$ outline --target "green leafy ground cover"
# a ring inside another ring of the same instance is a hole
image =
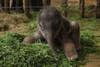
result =
[[[60,60],[61,59],[59,62],[55,61],[52,55],[50,50],[49,49],[47,44],[46,43],[42,43],[39,41],[38,41],[34,43],[29,45],[25,45],[21,44],[22,39],[23,41],[24,36],[20,34],[16,33],[8,33],[4,36],[0,38],[0,67],[57,67],[55,66],[62,67],[67,67],[65,66],[69,67],[73,66],[73,67],[77,65],[82,65],[87,62],[84,60],[86,56],[90,53],[95,53],[99,54],[98,50],[99,52],[100,50],[98,48],[94,47],[95,42],[94,35],[89,34],[91,33],[85,32],[81,32],[81,44],[83,45],[81,51],[79,53],[79,60],[71,62],[67,61],[67,60],[63,54],[63,52],[62,51],[58,51],[60,56]]]

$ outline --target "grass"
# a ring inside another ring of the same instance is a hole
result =
[[[93,35],[88,32],[81,32],[81,44],[83,45],[81,51],[79,53],[79,60],[71,62],[67,61],[67,60],[64,55],[62,51],[58,51],[60,57],[60,61],[59,62],[55,61],[53,56],[52,55],[50,50],[49,49],[47,44],[45,43],[41,43],[41,41],[37,41],[34,43],[26,46],[22,44],[21,43],[21,42],[25,36],[22,35],[18,33],[8,33],[4,36],[0,38],[0,59],[1,57],[0,62],[0,66],[3,67],[3,66],[5,67],[9,67],[7,66],[11,67],[15,66],[20,67],[28,67],[26,66],[31,67],[29,66],[36,67],[56,67],[58,64],[58,67],[71,67],[71,66],[73,67],[77,65],[82,65],[86,63],[88,61],[84,60],[86,56],[90,53],[95,53],[100,51],[100,50],[96,48],[93,46],[95,42],[94,43],[94,39],[95,39]]]

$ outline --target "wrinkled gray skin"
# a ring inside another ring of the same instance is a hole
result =
[[[60,12],[55,8],[53,7],[47,7],[49,8],[45,8],[41,10],[38,18],[38,26],[39,30],[33,35],[25,38],[22,43],[24,44],[28,44],[33,42],[39,39],[42,39],[40,40],[44,39],[46,40],[53,55],[56,61],[57,59],[58,61],[59,57],[57,53],[55,48],[58,46],[60,46],[63,50],[65,54],[66,58],[68,58],[69,61],[72,61],[78,58],[78,54],[77,54],[76,50],[79,50],[80,48],[80,40],[79,42],[80,38],[79,40],[80,36],[80,31],[79,24],[74,22],[70,23],[66,20],[65,19],[65,18],[61,16]]]

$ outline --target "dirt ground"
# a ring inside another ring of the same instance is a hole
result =
[[[0,13],[0,36],[4,35],[8,32],[23,32],[21,33],[26,32],[27,32],[29,28],[27,26],[25,23],[28,19],[24,16],[19,14],[12,14]],[[7,27],[7,30],[3,29],[6,28],[3,26],[7,25],[6,29]]]
[[[87,63],[82,67],[100,67],[100,56],[99,55],[91,54],[87,57],[88,63]]]
[[[51,6],[53,6],[60,7],[62,4],[62,0],[51,0]],[[70,5],[73,6],[77,5],[78,7],[79,3],[80,0],[68,0],[68,4],[70,7]],[[96,5],[96,0],[85,0],[85,5]],[[67,1],[67,0],[66,0],[66,1]]]

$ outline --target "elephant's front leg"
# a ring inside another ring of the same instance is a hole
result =
[[[71,34],[71,38],[73,41],[77,50],[80,50],[81,49],[80,38],[80,27],[79,23],[73,22],[69,25],[71,26],[71,31],[72,29]]]
[[[70,61],[72,61],[78,58],[78,56],[75,46],[74,42],[69,38],[65,35],[62,39],[62,42],[63,50],[67,59]]]
[[[48,45],[56,61],[58,61],[59,57],[57,54],[56,49],[55,43],[54,42],[54,38],[53,34],[49,32],[47,35],[46,39],[48,43]]]

